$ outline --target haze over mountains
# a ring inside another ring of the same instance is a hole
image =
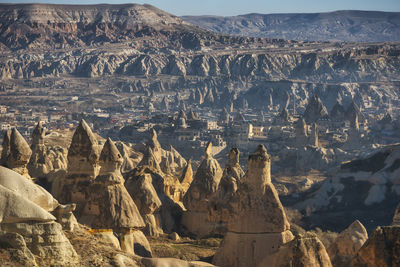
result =
[[[236,16],[183,16],[182,19],[206,29],[222,33],[237,35],[287,39],[292,40],[324,41],[366,42],[400,41],[400,12],[357,11],[355,10],[346,10],[324,13],[304,13],[282,14],[248,14]]]

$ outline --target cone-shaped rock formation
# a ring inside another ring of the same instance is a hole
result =
[[[214,263],[219,266],[257,266],[268,255],[278,250],[281,245],[293,239],[293,234],[289,231],[290,226],[283,207],[279,199],[277,192],[271,182],[270,171],[271,160],[264,146],[259,145],[255,152],[249,156],[248,165],[248,171],[242,180],[234,197],[231,202],[233,212],[229,218],[228,225],[228,231],[220,248],[214,258]]]

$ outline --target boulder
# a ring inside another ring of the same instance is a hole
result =
[[[368,238],[368,234],[365,228],[360,221],[356,220],[349,227],[339,234],[333,242],[328,249],[329,254],[333,265],[337,266],[341,266],[348,265],[350,261],[357,253],[360,248],[361,248]]]
[[[58,201],[48,192],[45,189],[29,180],[25,177],[7,168],[0,166],[0,185],[29,200],[41,207],[47,211],[52,211],[59,206]]]
[[[358,266],[373,267],[396,266],[400,266],[400,226],[383,226],[375,229],[356,255],[352,260],[350,266]]]
[[[262,260],[258,267],[267,267],[271,266],[278,267],[290,266],[307,267],[331,267],[332,265],[328,254],[324,246],[321,242],[316,235],[307,235],[305,236],[297,236],[296,238],[280,247],[279,250],[269,255]]]
[[[135,254],[136,254],[143,257],[152,257],[152,252],[150,244],[145,236],[142,231],[137,230],[133,230],[135,231],[132,231],[133,242],[133,246]]]
[[[28,199],[5,187],[0,184],[0,224],[13,224],[23,222],[37,221],[38,222],[50,222],[55,220],[56,218],[39,206]]]
[[[56,218],[41,207],[30,200],[7,188],[0,184],[0,226],[1,230],[7,233],[13,233],[21,235],[24,239],[27,248],[40,259],[53,264],[62,265],[76,264],[78,259],[77,254],[62,230],[62,226],[54,221]],[[29,257],[28,253],[20,241],[21,249]],[[15,235],[16,239],[20,236]]]
[[[109,244],[116,249],[120,250],[121,248],[118,238],[114,235],[113,231],[97,231],[99,232],[94,232],[93,235],[98,238],[102,241]]]

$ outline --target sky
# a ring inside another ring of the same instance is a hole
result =
[[[227,16],[252,13],[261,13],[265,14],[274,13],[303,13],[326,12],[340,10],[363,10],[386,11],[400,12],[400,0],[150,0],[142,1],[138,0],[134,1],[81,0],[0,0],[0,3],[21,3],[34,2],[47,3],[70,4],[92,4],[107,3],[111,4],[132,3],[148,3],[168,12],[179,16],[186,15],[216,15]]]

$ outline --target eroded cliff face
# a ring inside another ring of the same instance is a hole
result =
[[[246,43],[262,39],[258,38],[234,37],[224,36],[201,29],[159,9],[150,5],[129,4],[113,5],[102,4],[98,5],[61,5],[39,4],[9,4],[0,6],[0,37],[1,49],[55,49],[77,47],[85,47],[93,45],[101,45],[105,43],[119,43],[131,41],[131,47],[140,48],[145,46],[154,45],[163,47],[171,45],[183,48],[193,48],[200,47],[207,40],[206,45],[236,42]],[[156,37],[151,40],[146,40],[142,37]]]
[[[288,47],[284,51],[277,49],[268,49],[248,51],[238,50],[226,45],[226,51],[200,52],[195,53],[187,52],[178,53],[172,50],[166,51],[157,49],[150,53],[127,47],[118,47],[114,44],[109,47],[96,48],[96,50],[80,49],[66,51],[29,53],[21,51],[3,54],[0,63],[0,74],[2,78],[27,78],[72,75],[80,77],[95,77],[109,75],[144,76],[155,75],[217,77],[249,77],[273,80],[287,79],[298,80],[307,80],[313,82],[357,82],[388,81],[398,78],[400,46],[392,45],[361,46],[356,51],[346,46],[342,48],[328,47],[329,51],[317,51],[319,47],[310,47],[304,50]]]
[[[116,88],[114,93],[143,93],[148,96],[152,93],[176,91],[190,93],[196,91],[195,103],[212,107],[220,107],[220,99],[228,99],[237,106],[246,103],[252,108],[261,107],[272,101],[275,107],[280,108],[287,103],[293,103],[293,95],[299,108],[306,105],[307,99],[317,92],[329,112],[337,101],[338,93],[345,102],[354,99],[359,106],[369,96],[377,103],[399,97],[398,89],[400,45],[396,43],[333,43],[290,41],[285,40],[222,35],[202,29],[149,5],[101,5],[85,6],[30,4],[26,5],[0,5],[0,78],[0,91],[6,91],[11,87],[18,90],[22,80],[35,84],[32,88],[44,88],[51,93],[55,83],[64,83],[61,88],[70,89],[69,81],[88,78],[94,84],[112,83],[106,88]]]

